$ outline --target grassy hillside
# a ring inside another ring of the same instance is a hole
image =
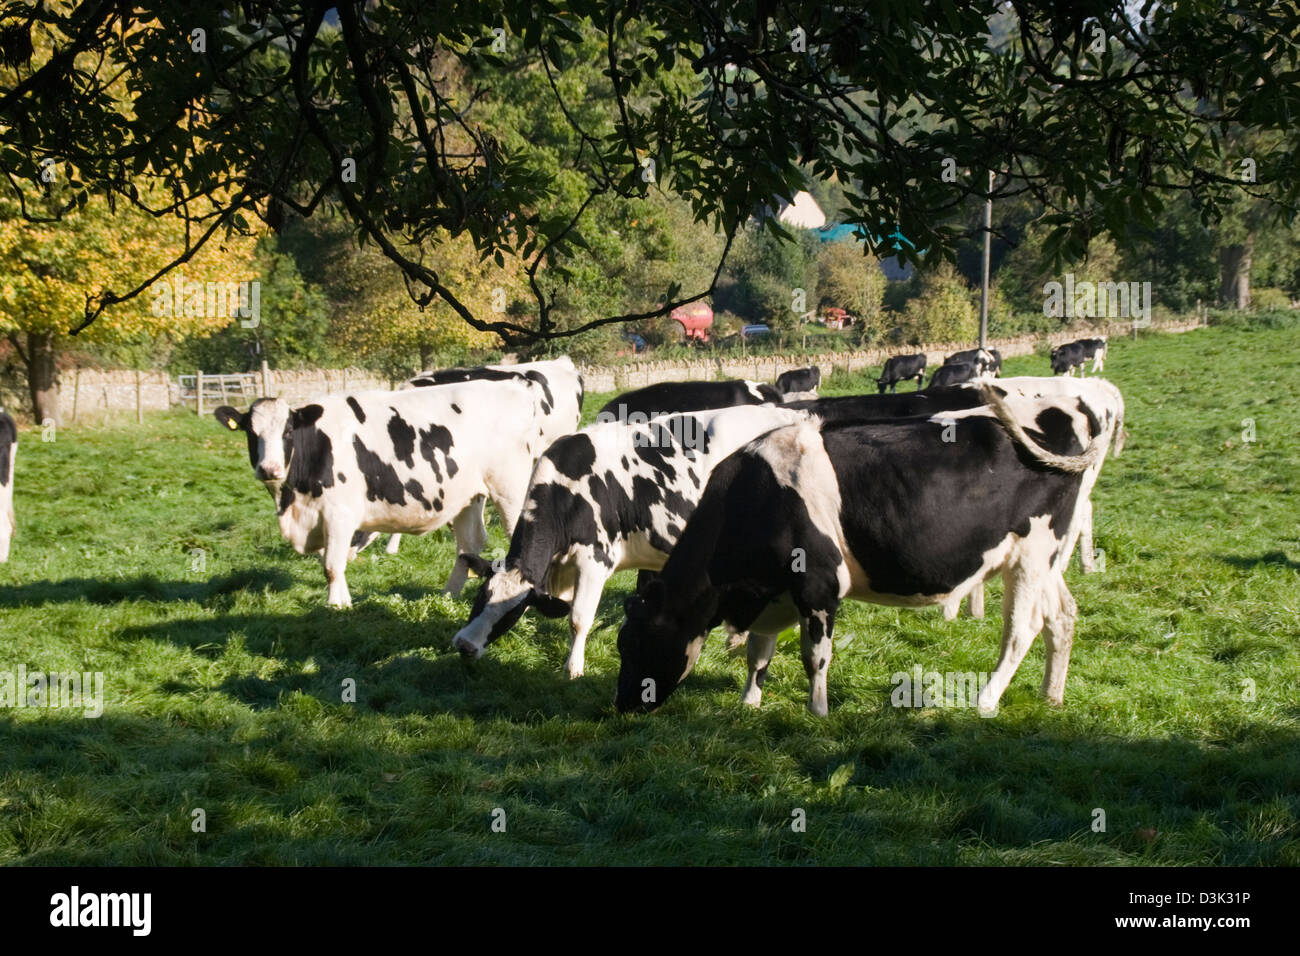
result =
[[[960,708],[904,709],[889,705],[894,671],[991,671],[999,648],[1000,585],[990,588],[987,619],[944,622],[940,613],[847,605],[840,616],[829,719],[808,716],[796,637],[783,637],[758,713],[738,704],[744,665],[715,636],[691,678],[656,716],[623,719],[612,712],[617,627],[633,575],[621,574],[607,591],[582,680],[566,680],[567,625],[528,616],[482,660],[469,665],[448,649],[476,584],[459,600],[437,594],[454,556],[449,532],[404,540],[401,554],[366,553],[348,572],[355,608],[329,611],[319,562],[295,554],[279,539],[270,499],[252,478],[242,439],[182,411],[115,428],[65,430],[50,444],[25,431],[17,462],[19,532],[10,563],[0,567],[0,669],[103,671],[107,706],[98,720],[69,711],[0,710],[0,864],[575,863],[1300,864],[1300,435],[1300,328],[1241,328],[1114,342],[1106,371],[1126,395],[1131,438],[1123,459],[1108,461],[1094,499],[1104,573],[1068,576],[1081,610],[1064,709],[1038,699],[1043,653],[1037,641],[992,720]],[[1045,374],[1045,357],[1008,360],[1007,374]],[[875,389],[865,379],[835,378],[831,390]],[[346,679],[356,680],[357,704],[340,700]],[[206,832],[192,832],[194,809],[205,810]],[[504,810],[505,832],[492,831],[493,809]],[[1106,832],[1093,832],[1094,810],[1105,810]],[[807,816],[804,833],[790,827],[797,808]],[[589,415],[609,396],[588,396]],[[1257,441],[1242,441],[1250,418]]]

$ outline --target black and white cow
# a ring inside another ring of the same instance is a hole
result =
[[[972,363],[952,362],[943,365],[935,371],[931,377],[928,387],[933,388],[950,386],[974,381],[984,375],[983,366]]]
[[[483,559],[465,559],[484,580],[466,624],[453,639],[453,646],[474,658],[510,629],[530,605],[549,616],[569,616],[573,643],[567,667],[572,678],[583,674],[585,645],[603,588],[615,571],[630,568],[656,572],[662,565],[699,498],[711,469],[731,452],[763,432],[816,414],[822,419],[885,419],[979,407],[984,401],[976,389],[951,389],[902,395],[833,397],[781,406],[746,406],[662,416],[634,427],[617,422],[597,423],[550,446],[540,459],[529,490],[528,505],[514,533],[507,556],[495,569]]]
[[[790,370],[780,374],[776,380],[775,387],[782,395],[786,402],[817,399],[820,384],[821,374],[818,366],[811,366],[806,368]]]
[[[13,505],[13,486],[14,469],[17,445],[17,432],[14,420],[0,408],[0,563],[7,562],[12,539],[16,529]]]
[[[584,382],[570,358],[565,356],[558,359],[527,363],[466,367],[422,371],[399,387],[416,388],[472,381],[505,381],[515,377],[523,377],[538,383],[551,398],[553,407],[547,412],[544,439],[547,444],[575,429],[579,420],[584,396]],[[364,550],[379,534],[374,532],[360,532],[355,543],[355,553]],[[401,534],[391,534],[386,547],[386,554],[396,554],[400,546]],[[572,403],[567,399],[570,394],[575,395]]]
[[[810,682],[809,710],[821,716],[827,712],[827,677],[837,605],[846,597],[897,606],[954,605],[973,587],[999,571],[1005,582],[1003,644],[997,667],[977,699],[982,712],[993,712],[1034,637],[1046,625],[1047,663],[1043,691],[1054,704],[1062,701],[1077,609],[1062,575],[1079,523],[1086,474],[1099,467],[1111,437],[1089,407],[1073,399],[1032,399],[989,387],[986,406],[944,416],[959,423],[947,441],[948,422],[931,416],[880,422],[799,423],[766,433],[718,465],[660,576],[626,602],[626,620],[617,639],[621,658],[616,704],[620,711],[655,709],[693,668],[709,630],[721,622],[749,632],[748,677],[742,700],[756,707],[779,631],[796,622],[801,624],[803,660]]]
[[[756,404],[780,404],[784,396],[770,384],[744,380],[722,381],[691,381],[658,383],[626,392],[609,401],[597,414],[596,422],[620,421],[624,423],[643,424],[650,418],[659,415]]]
[[[927,362],[926,357],[922,352],[913,355],[893,356],[885,362],[881,377],[877,380],[878,392],[883,394],[888,387],[892,393],[896,391],[897,384],[915,378],[917,383],[917,391],[921,389]]]
[[[467,622],[453,638],[453,646],[469,657],[479,657],[489,644],[508,631],[529,606],[535,606],[547,616],[568,615],[573,640],[567,666],[571,679],[582,675],[585,663],[585,645],[604,586],[615,572],[629,567],[653,572],[661,566],[695,505],[713,466],[746,442],[775,427],[804,419],[803,413],[772,405],[741,405],[728,408],[683,412],[656,417],[643,424],[602,420],[549,446],[536,465],[524,510],[503,562],[494,568],[482,559],[464,559],[484,579]]]
[[[533,379],[514,377],[497,381],[475,380],[426,388],[331,395],[294,409],[281,399],[259,399],[243,414],[226,405],[215,410],[215,417],[232,430],[244,430],[254,471],[276,501],[281,533],[299,553],[321,553],[329,586],[328,604],[348,607],[351,602],[345,578],[346,562],[360,532],[425,533],[452,522],[458,553],[477,554],[487,542],[482,512],[485,498],[493,500],[508,533],[513,531],[536,458],[546,446],[547,418],[555,408],[554,394]],[[458,560],[445,588],[458,594],[468,569]]]
[[[1050,353],[1050,361],[1054,375],[1073,375],[1074,369],[1079,368],[1082,376],[1082,367],[1086,362],[1088,357],[1084,346],[1079,342],[1072,342],[1053,348]]]
[[[1078,340],[1075,344],[1082,345],[1085,357],[1093,360],[1092,373],[1100,373],[1104,368],[1104,362],[1108,345],[1106,336]]]
[[[1001,354],[993,349],[986,349],[976,348],[953,353],[945,358],[944,365],[968,364],[975,366],[981,375],[995,375],[999,373],[1001,368]]]

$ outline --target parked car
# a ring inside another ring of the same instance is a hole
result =
[[[772,334],[770,327],[765,324],[750,324],[743,327],[741,334],[745,340],[761,338]]]
[[[638,334],[634,333],[624,333],[623,338],[634,347],[634,352],[638,354],[643,352],[648,348],[648,344],[644,338]]]

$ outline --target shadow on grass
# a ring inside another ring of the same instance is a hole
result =
[[[1243,570],[1255,570],[1262,566],[1275,566],[1300,571],[1300,561],[1293,560],[1282,551],[1271,551],[1256,557],[1251,557],[1239,555],[1217,555],[1220,561]]]
[[[1007,727],[962,719],[938,728],[919,718],[877,726],[871,740],[827,740],[807,719],[761,720],[741,710],[563,723],[551,719],[488,721],[475,726],[430,724],[420,731],[418,746],[396,738],[396,725],[363,727],[300,702],[287,712],[292,729],[278,720],[252,735],[231,733],[246,722],[236,714],[200,722],[108,712],[98,720],[57,717],[19,720],[0,712],[1,847],[4,862],[34,865],[71,864],[533,862],[723,864],[789,862],[840,864],[961,862],[980,852],[990,862],[1293,863],[1299,735],[1281,729],[1226,749],[1177,738],[1101,737],[1072,732],[1029,715]],[[456,662],[438,660],[400,668],[392,676],[445,685]],[[519,694],[516,713],[556,712],[550,692]],[[191,807],[204,807],[210,829],[197,838],[189,827]],[[802,763],[797,775],[777,771],[758,751]],[[494,807],[505,807],[511,823],[506,835],[489,832]],[[791,806],[807,812],[807,832],[791,831]],[[1107,830],[1092,832],[1095,807],[1106,809]]]
[[[57,581],[37,581],[19,585],[0,586],[0,607],[17,607],[83,601],[94,604],[107,605],[133,600],[168,601],[201,601],[242,591],[286,591],[294,585],[294,579],[283,570],[259,568],[243,570],[205,580],[161,580],[151,574],[128,580],[110,580],[90,578],[70,578]]]

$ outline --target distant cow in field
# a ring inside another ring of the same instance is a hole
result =
[[[658,415],[757,404],[779,404],[784,400],[782,395],[773,385],[745,380],[699,381],[664,382],[625,392],[608,402],[597,414],[596,422],[620,421],[624,423],[643,424],[651,417]]]
[[[547,425],[556,408],[554,393],[532,379],[515,377],[503,380],[480,380],[390,392],[380,391],[328,396],[295,409],[280,399],[259,399],[245,414],[225,405],[213,415],[230,429],[245,431],[253,471],[276,500],[281,533],[299,553],[322,553],[331,606],[351,605],[345,577],[346,562],[360,532],[425,533],[452,522],[458,553],[477,554],[487,542],[482,512],[485,498],[492,499],[508,532],[512,532],[524,499],[535,460],[547,444],[548,430],[577,427],[576,407],[567,422]],[[446,585],[449,593],[459,593],[468,571],[458,560]]]
[[[1107,337],[1103,336],[1097,338],[1079,339],[1075,344],[1082,345],[1085,357],[1093,360],[1092,373],[1100,373],[1104,368],[1104,362],[1107,350]]]
[[[980,375],[1000,375],[1002,360],[1001,354],[995,349],[985,349],[978,348],[956,352],[946,357],[943,365],[969,364],[975,366]]]
[[[1005,583],[1002,651],[996,668],[977,700],[981,712],[993,712],[1034,637],[1044,626],[1047,651],[1043,692],[1052,703],[1062,703],[1077,607],[1062,577],[1086,499],[1111,437],[1100,418],[1079,399],[1028,398],[990,385],[982,392],[988,404],[965,412],[876,422],[807,422],[771,430],[718,464],[660,576],[626,602],[626,618],[618,639],[621,661],[616,698],[618,710],[651,710],[661,705],[693,668],[710,629],[722,623],[748,633],[749,673],[742,700],[757,707],[779,631],[796,622],[801,626],[803,663],[810,682],[809,710],[827,714],[827,678],[836,613],[844,597],[893,605],[956,605],[969,590],[1000,571]],[[957,441],[943,441],[942,432],[955,418]]]
[[[972,363],[952,362],[943,365],[932,374],[928,388],[934,388],[960,384],[972,381],[984,374],[981,366]]]
[[[925,354],[894,356],[887,360],[883,367],[881,376],[877,381],[878,393],[883,394],[888,387],[892,393],[896,391],[897,384],[915,378],[917,383],[917,391],[921,389],[927,362]]]
[[[13,481],[17,442],[17,431],[14,419],[0,408],[0,564],[8,560],[12,538],[16,529],[16,525],[13,507]]]
[[[816,399],[818,395],[821,375],[819,367],[815,366],[787,371],[778,376],[774,386],[782,395],[786,402]]]
[[[1050,361],[1054,375],[1073,375],[1074,370],[1078,367],[1082,371],[1082,367],[1087,361],[1087,355],[1084,346],[1079,342],[1072,342],[1053,348],[1050,353]]]

